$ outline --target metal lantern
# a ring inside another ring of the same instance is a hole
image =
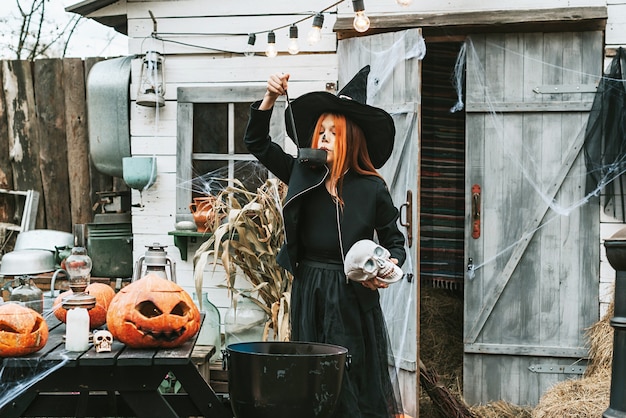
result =
[[[165,105],[165,101],[164,97],[165,93],[164,66],[164,57],[159,51],[147,51],[143,58],[142,63],[139,87],[136,102],[139,105],[151,107],[160,107]]]

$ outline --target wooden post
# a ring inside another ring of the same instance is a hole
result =
[[[89,168],[89,150],[87,122],[85,73],[82,60],[77,58],[63,60],[63,71],[64,79],[73,80],[72,84],[66,83],[64,87],[65,93],[65,112],[68,170],[71,207],[71,219],[73,225],[90,223],[93,219]]]
[[[12,163],[12,170],[14,182],[12,189],[26,191],[31,189],[43,194],[43,189],[39,164],[39,144],[34,91],[32,77],[32,62],[12,60],[12,61],[2,61],[2,79],[4,88],[8,128],[9,156]],[[36,224],[36,228],[45,228],[44,207],[39,205]],[[18,209],[20,214],[23,206]]]
[[[58,230],[68,232],[72,232],[72,220],[70,216],[70,202],[66,137],[63,87],[64,83],[63,64],[60,59],[42,59],[34,61],[34,88],[36,100],[39,135],[40,168],[43,193],[39,203],[45,207],[46,225],[48,229]]]

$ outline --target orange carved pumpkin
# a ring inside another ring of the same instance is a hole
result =
[[[0,306],[0,357],[17,357],[33,353],[40,350],[46,345],[48,338],[48,327],[42,315],[34,310],[21,305],[17,303],[5,303]]]
[[[164,347],[169,348],[179,346],[197,334],[200,327],[200,312],[190,296],[185,290],[175,283],[157,275],[150,273],[120,290],[111,303],[107,315],[107,327],[116,339],[133,348]]]
[[[110,286],[103,283],[94,282],[87,286],[86,291],[91,295],[95,296],[96,300],[96,306],[88,311],[90,322],[90,329],[95,329],[105,324],[107,312],[109,305],[116,293]],[[66,322],[67,310],[61,306],[64,298],[74,293],[70,290],[60,294],[55,300],[54,305],[54,313],[57,318],[64,323]]]

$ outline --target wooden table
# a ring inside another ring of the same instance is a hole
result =
[[[115,340],[110,353],[96,353],[93,347],[84,352],[69,352],[64,349],[65,326],[52,315],[47,320],[50,330],[48,342],[43,349],[28,356],[2,359],[2,384],[13,376],[30,376],[36,370],[38,378],[25,381],[25,387],[17,392],[11,400],[0,399],[0,417],[40,417],[129,416],[157,418],[200,416],[218,418],[232,418],[233,414],[229,406],[220,400],[202,376],[192,360],[195,338],[176,348],[170,349],[132,349]],[[159,386],[171,371],[184,389],[178,393],[160,393]]]

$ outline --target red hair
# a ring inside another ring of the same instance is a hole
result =
[[[369,156],[365,136],[360,127],[342,114],[330,113],[323,113],[319,117],[314,129],[311,147],[317,149],[319,141],[319,133],[322,129],[322,122],[329,115],[333,117],[335,130],[334,158],[330,173],[330,179],[332,188],[334,193],[330,193],[343,205],[343,201],[341,198],[341,192],[343,177],[348,170],[352,169],[360,174],[367,175],[373,175],[382,178],[373,165]]]

